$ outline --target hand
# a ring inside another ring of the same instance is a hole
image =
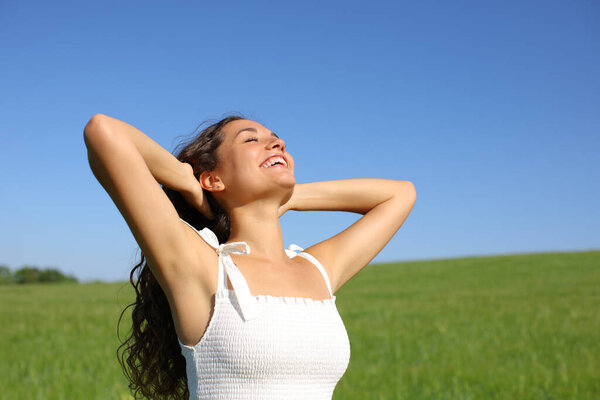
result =
[[[292,195],[288,201],[279,207],[278,212],[278,217],[280,217],[286,212],[292,209],[293,209],[292,200],[293,202],[294,197],[294,193],[295,193],[298,186],[298,184],[296,184],[293,192]]]
[[[188,163],[183,163],[187,176],[191,177],[190,182],[186,190],[179,191],[187,202],[207,218],[211,220],[215,218],[215,216],[210,208],[208,201],[198,180],[195,179],[192,166]]]
[[[287,211],[289,210],[287,209],[285,203],[284,205],[280,206],[278,210],[278,217],[280,217]]]

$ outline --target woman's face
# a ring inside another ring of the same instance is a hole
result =
[[[227,199],[235,198],[243,204],[259,197],[271,196],[275,193],[284,197],[291,196],[295,183],[293,158],[285,149],[285,142],[274,133],[255,121],[243,119],[230,122],[221,129],[225,137],[218,149],[220,163],[215,172],[221,179],[224,185],[223,193]],[[284,162],[275,164],[265,162],[274,156],[283,158]]]

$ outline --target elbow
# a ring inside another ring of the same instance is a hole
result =
[[[103,114],[98,113],[93,115],[87,123],[84,129],[84,133],[89,133],[95,130],[100,126],[104,124],[104,123],[108,117],[107,116]]]
[[[396,195],[404,199],[411,199],[413,204],[416,200],[416,189],[414,185],[411,181],[404,180],[402,181],[398,181],[399,185],[398,190],[396,193]]]
[[[86,147],[90,148],[92,146],[99,140],[107,135],[108,130],[106,129],[108,121],[110,117],[99,113],[92,116],[86,125],[83,132],[84,140]]]
[[[409,191],[415,202],[416,200],[416,189],[413,183],[409,181],[406,182],[410,185],[410,189]]]

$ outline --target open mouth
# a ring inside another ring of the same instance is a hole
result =
[[[269,158],[259,167],[264,168],[287,168],[288,166],[286,161],[283,157],[279,156],[274,156]]]

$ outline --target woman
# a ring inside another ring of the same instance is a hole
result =
[[[371,261],[400,228],[417,198],[412,182],[380,179],[353,179],[296,184],[294,159],[286,150],[284,140],[260,124],[239,116],[230,116],[206,128],[182,148],[175,157],[132,125],[98,113],[86,125],[84,135],[91,169],[123,215],[142,251],[141,262],[131,271],[131,282],[137,293],[132,314],[133,330],[121,347],[120,360],[134,394],[151,398],[230,399],[331,399],[334,388],[346,370],[350,356],[349,340],[343,323],[337,311],[334,293]],[[294,244],[284,249],[279,217],[289,210],[335,210],[361,213],[362,217],[342,232],[304,250]],[[137,269],[137,283],[133,278]]]

